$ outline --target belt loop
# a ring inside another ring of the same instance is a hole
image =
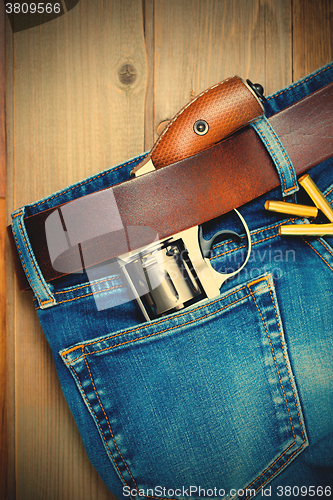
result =
[[[279,138],[265,116],[264,116],[250,124],[258,134],[275,164],[280,179],[282,191],[282,196],[285,197],[296,193],[299,189],[297,178],[292,162]]]
[[[53,287],[46,282],[39,267],[30,244],[24,222],[25,208],[23,208],[16,211],[12,214],[12,226],[13,234],[18,251],[22,264],[24,270],[30,285],[37,299],[39,305],[42,310],[57,304],[54,296],[51,290]]]

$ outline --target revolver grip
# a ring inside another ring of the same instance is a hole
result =
[[[233,133],[264,114],[264,109],[258,98],[248,85],[238,76],[234,76],[214,85],[197,96],[178,112],[156,142],[151,152],[151,158],[156,170],[163,167],[194,155],[209,148],[229,136]]]

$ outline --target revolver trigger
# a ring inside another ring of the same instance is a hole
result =
[[[236,270],[228,274],[220,273],[212,269],[215,282],[219,289],[226,280],[234,276],[240,272],[244,268],[248,261],[250,256],[252,247],[250,231],[244,219],[237,209],[233,209],[242,223],[245,230],[247,241],[247,254],[245,259],[242,265]],[[230,230],[223,230],[216,233],[211,239],[207,240],[203,239],[203,233],[202,228],[200,225],[198,236],[200,250],[205,258],[209,256],[213,243],[218,239],[222,239],[226,235],[232,235],[239,240],[242,240],[238,233]],[[211,266],[210,262],[206,260],[207,263]]]
[[[202,254],[204,258],[210,258],[211,251],[214,243],[217,243],[228,237],[232,236],[240,242],[241,242],[241,238],[239,234],[231,230],[221,230],[217,232],[208,240],[204,239],[202,226],[199,226],[199,243]]]

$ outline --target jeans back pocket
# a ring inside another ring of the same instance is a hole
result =
[[[178,498],[209,496],[249,498],[287,466],[308,444],[300,404],[290,364],[272,278],[266,275],[228,291],[218,298],[157,320],[103,336],[62,350],[60,355],[73,376],[79,391],[96,425],[106,452],[123,485],[124,495],[134,494],[141,497]]]

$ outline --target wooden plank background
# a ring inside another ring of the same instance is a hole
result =
[[[5,183],[6,158],[5,135],[5,28],[4,5],[0,4],[0,498],[2,499],[6,491],[7,461],[7,431],[6,408],[6,278],[5,255],[6,225],[6,221],[5,192],[6,188]]]
[[[261,82],[268,94],[332,60],[333,1],[326,0],[299,0],[80,0],[77,6],[63,16],[39,27],[13,34],[7,19],[3,19],[6,23],[6,73],[7,195],[7,217],[15,209],[150,148],[156,138],[156,129],[160,122],[172,117],[189,99],[207,87],[233,74]],[[7,254],[7,430],[3,430],[1,438],[0,498],[12,500],[101,500],[114,498],[89,463],[73,420],[60,389],[50,350],[41,330],[33,307],[31,294],[17,292],[11,258]],[[0,399],[0,429],[3,429],[3,399]],[[0,370],[1,394],[5,386],[5,372]],[[0,352],[4,353],[4,337],[0,335]],[[0,98],[0,119],[5,113]],[[4,437],[9,440],[6,457]],[[4,133],[0,126],[0,144]]]

